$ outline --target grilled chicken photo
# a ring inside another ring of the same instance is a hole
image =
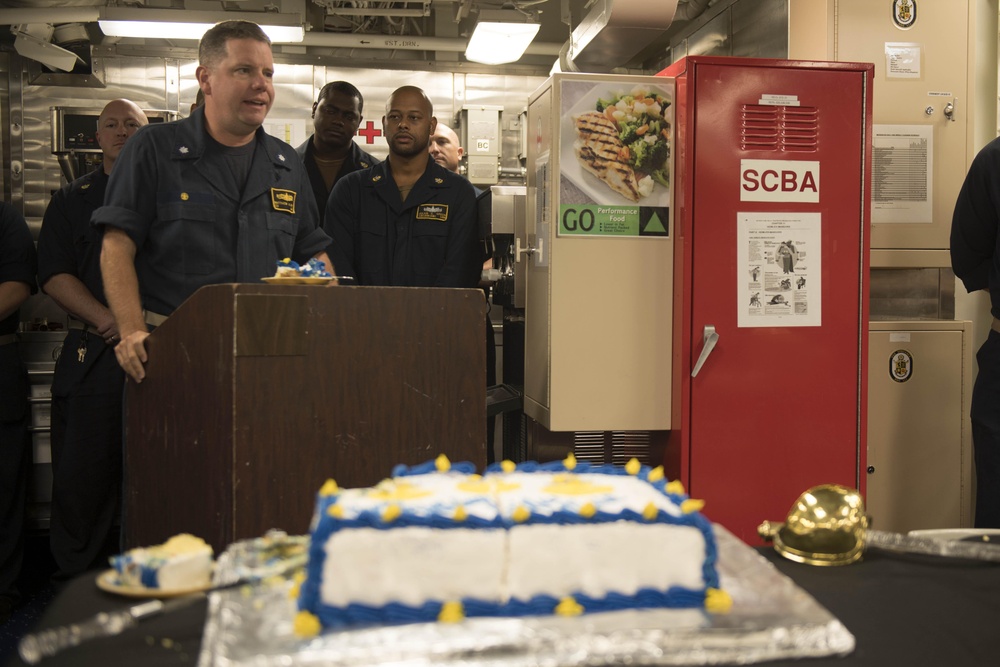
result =
[[[579,138],[574,144],[575,152],[583,167],[603,181],[615,191],[632,201],[638,202],[640,197],[639,187],[634,171],[627,161],[627,149],[619,139],[617,126],[601,112],[591,111],[575,117],[576,128]]]

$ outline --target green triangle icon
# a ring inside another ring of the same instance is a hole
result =
[[[667,231],[658,215],[654,212],[653,212],[646,225],[643,231],[644,234],[667,234]]]

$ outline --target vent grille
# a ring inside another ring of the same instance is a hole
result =
[[[781,152],[815,152],[818,147],[818,113],[816,107],[768,105],[744,105],[741,110],[741,149],[746,151],[753,150],[767,150]]]
[[[599,431],[593,432],[581,431],[574,433],[573,451],[577,460],[589,462],[596,465],[611,463],[617,465],[624,465],[630,460],[634,458],[644,465],[650,465],[650,446],[653,432],[647,431]]]

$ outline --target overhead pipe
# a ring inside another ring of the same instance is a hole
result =
[[[311,31],[306,33],[300,45],[305,46],[337,48],[383,49],[452,52],[465,52],[469,41],[461,38],[443,38],[403,35],[379,35],[352,33],[322,33]],[[559,43],[533,43],[525,50],[525,55],[558,56],[563,45]]]
[[[674,21],[687,21],[698,17],[705,11],[710,3],[710,0],[680,0],[675,12]]]
[[[363,17],[370,16],[389,17],[425,17],[430,15],[429,9],[403,9],[368,7],[353,8],[345,7],[339,7],[332,9],[326,9],[326,16]]]
[[[99,17],[99,10],[95,7],[61,7],[57,8],[30,8],[0,9],[0,25],[15,25],[37,23],[53,24],[72,23],[85,23],[96,22]]]
[[[423,51],[464,52],[468,45],[468,40],[460,38],[443,38],[402,35],[397,36],[383,35],[307,31],[300,45],[333,48],[380,49]],[[98,21],[99,12],[97,7],[83,7],[79,8],[61,8],[57,14],[50,9],[0,9],[0,25],[16,25],[30,23],[88,23]],[[525,55],[533,55],[558,57],[563,44],[557,43],[534,42],[525,50]],[[59,17],[53,22],[54,15]]]

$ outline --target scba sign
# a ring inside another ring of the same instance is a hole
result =
[[[820,191],[820,163],[816,161],[746,160],[741,161],[740,201],[793,202],[805,202],[818,203]]]

